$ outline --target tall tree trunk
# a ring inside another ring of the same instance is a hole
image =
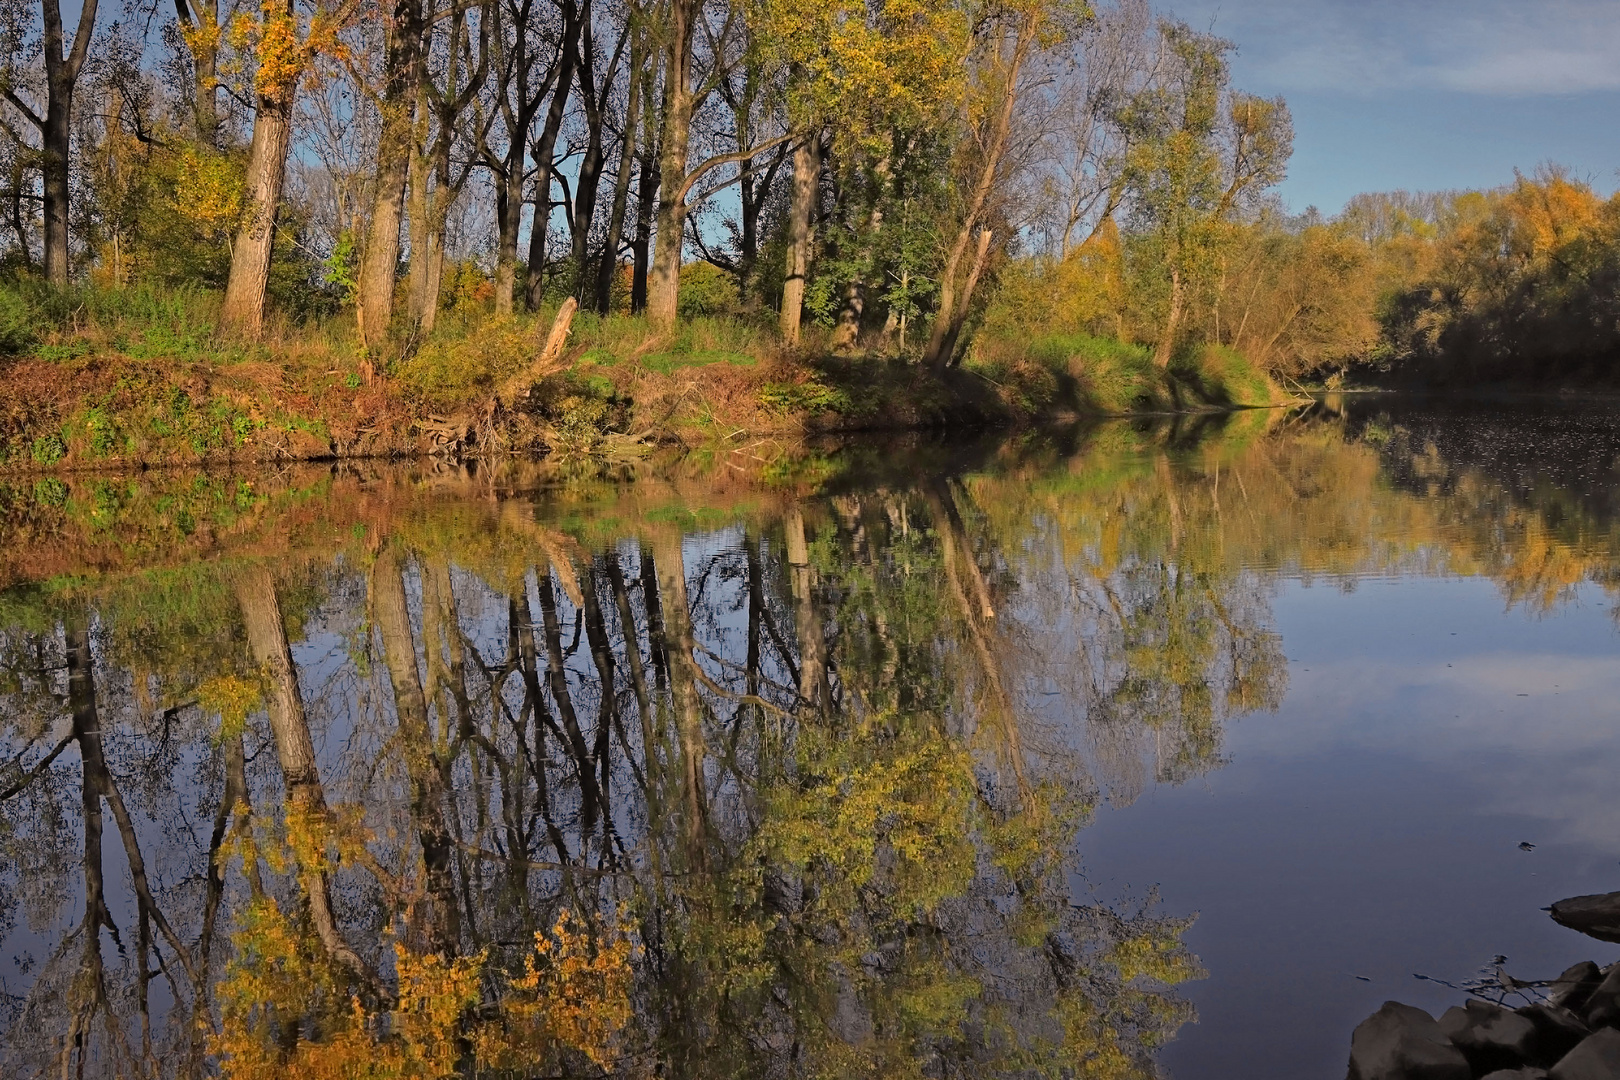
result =
[[[41,118],[25,107],[7,86],[5,96],[39,127],[42,138],[41,172],[43,181],[44,269],[46,280],[57,287],[69,284],[69,246],[70,154],[74,89],[85,60],[96,17],[98,0],[84,0],[71,49],[64,55],[65,36],[59,0],[42,0],[42,43],[47,99],[45,116]]]
[[[496,313],[504,316],[513,311],[518,240],[523,207],[522,190],[522,150],[520,141],[509,151],[505,171],[496,177],[497,254],[494,286],[495,292],[494,300]]]
[[[597,96],[595,40],[590,7],[587,2],[582,13],[578,73],[581,97],[587,128],[586,146],[577,175],[572,212],[569,218],[571,237],[571,259],[574,267],[573,294],[582,304],[591,300],[594,292],[589,272],[589,243],[606,157],[604,145],[605,98]],[[604,74],[604,84],[610,89],[616,75],[624,41],[622,33]]]
[[[978,282],[987,257],[992,238],[991,229],[982,229],[979,234],[979,240],[967,278],[961,294],[961,301],[957,316],[951,320],[940,343],[941,352],[946,358],[945,365],[954,365],[956,361],[956,350],[962,328],[965,324],[968,305]]]
[[[637,122],[641,88],[644,76],[640,69],[644,59],[640,36],[638,32],[629,62],[630,82],[624,129],[607,230],[598,263],[595,287],[595,310],[604,315],[611,313],[612,289],[619,265],[619,249],[627,206],[631,175],[635,159]]]
[[[550,220],[555,149],[574,82],[582,23],[581,13],[572,0],[562,0],[563,26],[555,88],[533,152],[536,181],[535,209],[531,227],[525,301],[528,311],[538,310],[543,300],[547,234]]]
[[[433,321],[428,311],[436,307],[437,295],[429,296],[430,266],[436,260],[439,237],[431,222],[437,193],[430,189],[430,178],[434,172],[431,150],[428,154],[411,153],[407,206],[407,229],[411,240],[407,300],[407,315],[410,321],[425,332],[431,330]]]
[[[394,291],[401,246],[400,237],[401,214],[410,167],[414,113],[422,77],[421,60],[424,19],[422,0],[396,0],[390,22],[384,68],[384,91],[381,104],[381,126],[376,154],[374,194],[366,243],[358,273],[357,318],[362,339],[367,348],[377,348],[386,338],[393,314]]]
[[[686,189],[689,133],[695,99],[689,84],[693,50],[692,44],[698,7],[696,0],[672,0],[670,7],[670,41],[666,56],[666,100],[662,125],[659,170],[661,181],[657,213],[656,238],[649,280],[647,311],[650,324],[657,330],[670,330],[676,322],[686,213]]]
[[[792,188],[787,229],[786,271],[780,317],[780,330],[785,341],[794,345],[800,338],[803,299],[813,244],[813,218],[817,202],[820,168],[820,133],[808,133],[794,150]]]
[[[656,213],[656,202],[661,185],[658,164],[661,155],[650,138],[639,159],[636,227],[632,248],[632,264],[631,308],[633,313],[639,314],[645,311],[648,300],[648,286],[653,227]]]
[[[257,336],[261,331],[277,213],[284,183],[286,164],[291,139],[293,106],[296,88],[296,83],[258,95],[245,183],[247,208],[235,239],[221,316],[222,323],[247,336]]]

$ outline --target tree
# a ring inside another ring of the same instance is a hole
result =
[[[1159,25],[1159,61],[1165,73],[1131,99],[1119,118],[1131,141],[1125,170],[1133,218],[1147,241],[1144,253],[1169,278],[1166,308],[1153,359],[1160,368],[1168,367],[1187,305],[1188,290],[1210,279],[1229,216],[1248,197],[1282,180],[1292,145],[1292,121],[1282,98],[1266,99],[1229,90],[1226,57],[1231,43],[1168,20]]]
[[[17,62],[28,56],[20,27],[12,28],[6,43],[11,51],[0,74],[0,95],[40,135],[39,168],[42,175],[43,243],[43,270],[46,281],[58,286],[67,286],[70,274],[69,229],[71,153],[74,93],[88,55],[98,9],[98,0],[84,0],[70,47],[66,40],[60,0],[41,0],[41,31],[38,48],[42,63],[43,111],[22,96],[26,79]],[[25,141],[7,124],[6,127],[20,146]]]
[[[1071,36],[1075,19],[1089,15],[1088,9],[1071,10],[1050,0],[1020,0],[992,5],[983,18],[974,60],[974,83],[966,113],[970,167],[966,180],[965,203],[941,271],[938,304],[923,361],[939,371],[951,363],[994,237],[994,231],[985,221],[993,192],[1005,181],[1004,168],[1015,114],[1024,86],[1026,68],[1040,49]],[[966,262],[970,246],[973,250],[972,262]]]
[[[381,123],[376,154],[372,207],[357,279],[356,314],[362,343],[373,349],[385,339],[392,319],[405,190],[410,170],[415,107],[422,87],[426,82],[426,37],[428,30],[423,0],[395,0],[387,28],[382,90],[378,100]]]
[[[223,324],[251,337],[261,332],[276,227],[292,140],[294,107],[299,85],[314,58],[323,51],[342,55],[336,32],[353,12],[357,0],[346,0],[332,12],[317,10],[305,22],[297,13],[294,0],[287,0],[285,8],[267,2],[257,20],[242,21],[233,31],[233,44],[239,53],[252,57],[255,113],[246,174],[244,215],[236,234],[221,316]]]

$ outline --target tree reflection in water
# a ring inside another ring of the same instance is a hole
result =
[[[84,524],[85,566],[46,576],[46,548],[10,555],[13,586],[0,595],[5,950],[4,1059],[8,1075],[177,1076],[1151,1076],[1153,1050],[1191,1016],[1173,988],[1200,970],[1179,939],[1186,921],[1073,903],[1074,840],[1099,795],[1128,800],[1150,777],[1176,781],[1217,765],[1227,719],[1279,704],[1287,677],[1267,598],[1278,566],[1327,572],[1441,557],[1496,566],[1510,591],[1524,562],[1468,541],[1468,534],[1423,525],[1462,513],[1379,482],[1381,449],[1320,423],[1284,433],[1239,432],[1170,451],[1138,433],[1067,458],[1017,452],[978,472],[924,471],[920,482],[764,484],[644,473],[636,483],[515,491],[487,478],[334,480],[232,499],[229,517],[161,543],[163,516],[195,495],[122,490],[106,514],[147,513],[122,555]],[[70,535],[72,503],[57,501],[15,536]],[[1535,506],[1481,498],[1482,480],[1459,486],[1470,505],[1535,520]]]

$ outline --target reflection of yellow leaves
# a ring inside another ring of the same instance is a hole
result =
[[[852,739],[829,732],[805,731],[800,736],[798,782],[780,784],[770,796],[772,809],[760,831],[758,843],[787,864],[826,872],[824,900],[831,910],[849,910],[848,894],[867,885],[878,871],[877,853],[880,845],[894,853],[894,911],[925,913],[950,896],[961,895],[973,873],[974,851],[969,835],[974,787],[971,761],[966,751],[939,731],[902,727],[902,731]]]
[[[308,872],[326,872],[341,864],[366,861],[368,854],[366,848],[371,836],[362,823],[362,808],[356,807],[320,808],[301,803],[290,803],[285,810],[285,839],[287,852],[291,854],[297,866]],[[276,865],[278,872],[285,867]]]
[[[631,1016],[630,992],[633,947],[629,939],[616,931],[603,929],[595,940],[564,909],[550,934],[535,933],[535,949],[526,957],[524,974],[514,979],[502,1010],[509,1023],[481,1030],[476,1042],[479,1061],[500,1068],[512,1068],[563,1047],[579,1051],[604,1070],[611,1068],[617,1057],[617,1040]]]
[[[458,1075],[466,1065],[469,1047],[481,1068],[514,1069],[526,1074],[566,1051],[578,1051],[606,1070],[616,1059],[616,1041],[630,1017],[631,944],[624,935],[609,931],[594,938],[564,912],[550,935],[538,934],[522,975],[511,981],[497,1015],[478,1022],[487,955],[451,958],[415,954],[396,944],[397,1001],[391,1010],[376,1013],[364,1007],[308,928],[282,914],[273,900],[262,899],[247,906],[234,939],[237,953],[215,991],[221,1012],[220,1032],[209,1040],[210,1052],[219,1058],[223,1080],[353,1080],[362,1076],[382,1080],[441,1080]]]
[[[222,675],[205,680],[196,687],[196,696],[199,708],[220,718],[220,739],[226,739],[238,735],[245,729],[247,717],[260,705],[261,689],[258,683],[235,675]]]

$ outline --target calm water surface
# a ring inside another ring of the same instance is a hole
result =
[[[343,1060],[441,1062],[503,1076],[1137,1076],[1283,1078],[1342,1075],[1351,1027],[1390,996],[1439,1010],[1462,995],[1414,974],[1456,983],[1501,953],[1523,979],[1617,951],[1557,927],[1538,909],[1568,894],[1620,889],[1619,404],[1542,403],[1509,407],[1375,396],[1197,423],[1114,425],[966,448],[884,444],[795,456],[748,440],[684,460],[490,469],[338,467],[236,476],[159,474],[0,483],[0,1068],[8,1076],[312,1075]]]

